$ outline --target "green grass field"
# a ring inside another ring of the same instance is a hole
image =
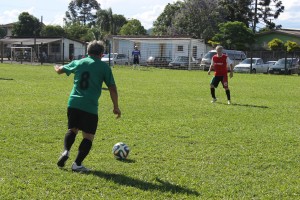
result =
[[[233,105],[227,105],[225,92],[220,86],[216,91],[218,103],[212,105],[209,89],[210,76],[204,71],[189,71],[153,69],[132,70],[124,67],[117,67],[113,69],[119,91],[120,105],[123,117],[117,121],[112,113],[112,106],[108,91],[104,90],[100,99],[98,128],[93,148],[83,164],[94,170],[89,174],[73,173],[70,168],[76,155],[81,136],[77,138],[71,153],[71,158],[64,169],[57,168],[56,162],[63,149],[63,139],[67,128],[66,107],[68,98],[72,85],[73,77],[55,74],[52,66],[9,65],[0,64],[0,103],[1,107],[0,118],[0,199],[152,199],[300,199],[300,122],[299,118],[300,76],[283,76],[235,74],[229,83],[231,90]],[[125,162],[115,160],[111,152],[112,146],[119,141],[125,142],[131,149],[129,160]]]

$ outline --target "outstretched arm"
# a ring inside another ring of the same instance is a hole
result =
[[[55,64],[54,69],[57,73],[58,74],[63,74],[64,72],[63,70],[63,66],[60,66],[56,65]]]
[[[211,64],[208,71],[208,75],[210,75],[210,73],[214,65],[214,63],[212,59]]]
[[[108,87],[110,94],[113,105],[113,113],[117,115],[117,118],[120,118],[121,116],[121,112],[118,105],[118,94],[117,90],[116,85],[112,85]]]

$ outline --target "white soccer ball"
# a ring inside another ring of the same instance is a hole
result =
[[[112,152],[115,158],[118,159],[126,159],[130,151],[129,147],[124,143],[123,142],[120,142],[116,143],[113,147]]]

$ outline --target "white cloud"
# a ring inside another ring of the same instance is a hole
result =
[[[157,5],[150,8],[148,6],[148,11],[147,11],[131,16],[131,18],[137,19],[141,21],[142,25],[147,29],[151,28],[153,25],[153,23],[162,12],[164,10],[164,6]]]
[[[16,9],[8,10],[4,11],[3,14],[0,15],[0,24],[5,24],[14,22],[18,21],[18,16],[23,12],[28,12],[29,14],[33,14],[35,9],[33,8],[35,7],[33,7],[23,10]]]
[[[65,14],[58,14],[56,15],[49,20],[48,18],[44,18],[43,23],[47,25],[58,25],[63,26],[64,24],[64,20],[63,20],[65,16]]]

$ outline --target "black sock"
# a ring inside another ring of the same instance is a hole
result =
[[[77,157],[75,161],[75,163],[79,166],[81,166],[82,161],[83,161],[88,154],[92,146],[92,141],[88,140],[89,139],[84,138],[81,143],[79,147],[79,149]]]
[[[65,150],[70,151],[71,148],[75,140],[76,136],[76,135],[73,131],[69,130],[68,131],[65,136],[64,141],[64,146]]]
[[[226,90],[227,99],[230,100],[231,100],[230,94],[230,90]]]
[[[215,92],[215,88],[210,88],[211,92],[211,95],[213,99],[216,99]]]

